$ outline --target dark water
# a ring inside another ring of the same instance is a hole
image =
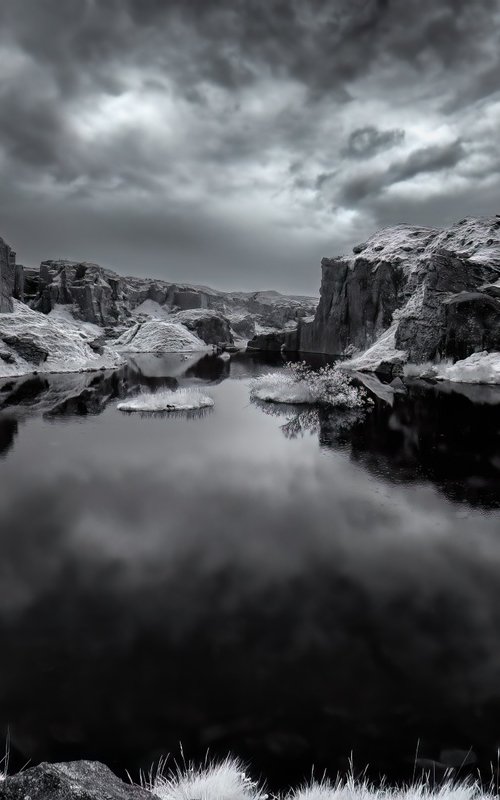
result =
[[[213,357],[141,357],[115,373],[30,377],[0,384],[0,737],[10,729],[14,762],[93,757],[133,774],[167,752],[178,754],[181,741],[187,757],[237,753],[280,788],[326,768],[333,775],[354,751],[355,763],[395,777],[410,777],[418,739],[421,755],[436,759],[443,747],[473,748],[481,767],[494,760],[500,736],[500,390],[415,384],[390,405],[379,399],[364,418],[255,405],[249,400],[249,378],[270,368],[259,358],[240,354],[227,361]],[[115,402],[138,389],[200,384],[216,399],[213,411],[187,416],[123,415]]]

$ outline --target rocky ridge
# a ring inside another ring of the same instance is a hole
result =
[[[38,268],[24,268],[16,263],[16,253],[0,238],[0,375],[7,376],[36,372],[99,369],[121,363],[117,352],[191,352],[219,344],[244,346],[257,330],[267,331],[295,328],[301,318],[312,311],[316,304],[314,298],[286,297],[276,292],[237,293],[219,292],[208,287],[174,283],[153,279],[122,276],[97,264],[64,260],[44,260]],[[52,351],[60,333],[66,348],[62,359],[58,348]],[[33,325],[35,335],[25,328]]]
[[[78,262],[63,260],[42,261],[39,269],[24,269],[26,300],[33,309],[47,314],[58,305],[69,305],[73,307],[75,315],[84,321],[111,328],[127,323],[135,309],[150,301],[168,313],[198,311],[198,319],[203,318],[202,310],[212,311],[211,318],[217,313],[224,319],[237,323],[249,316],[258,324],[272,328],[280,328],[290,321],[296,321],[314,311],[317,301],[313,298],[285,296],[276,292],[234,293],[217,291],[205,286],[171,283],[162,280],[136,277],[124,277],[113,271],[89,262]]]

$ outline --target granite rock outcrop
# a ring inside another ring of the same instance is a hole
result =
[[[248,345],[255,349],[280,349],[336,355],[370,352],[371,358],[359,361],[355,356],[352,363],[358,368],[373,369],[378,361],[390,366],[391,358],[400,367],[406,360],[417,363],[447,358],[454,360],[463,359],[475,352],[500,350],[500,215],[487,218],[467,218],[444,230],[406,225],[400,225],[380,230],[365,242],[354,247],[352,256],[322,259],[321,297],[313,319],[300,320],[296,331],[276,333],[254,338]]]

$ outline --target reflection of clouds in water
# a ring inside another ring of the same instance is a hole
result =
[[[154,472],[148,467],[105,473],[62,475],[57,482],[17,485],[7,479],[0,500],[3,557],[0,566],[0,633],[7,656],[0,662],[0,701],[3,708],[12,704],[9,716],[18,745],[30,753],[29,736],[47,742],[46,715],[66,729],[69,714],[74,738],[97,737],[103,723],[98,702],[89,702],[89,693],[102,695],[108,711],[106,741],[126,739],[128,747],[141,748],[140,735],[150,736],[159,723],[174,736],[168,746],[223,723],[234,738],[233,725],[285,727],[291,734],[305,713],[320,721],[305,736],[312,748],[330,747],[328,737],[351,721],[359,734],[406,708],[413,715],[411,747],[420,733],[417,716],[442,715],[454,726],[462,711],[481,721],[480,736],[490,735],[481,714],[484,702],[499,697],[500,641],[500,544],[496,538],[498,517],[471,513],[470,519],[458,519],[449,504],[430,489],[409,494],[373,480],[351,465],[332,471],[330,461],[320,462],[305,452],[301,463],[261,461],[253,472],[240,462],[214,459],[209,471],[191,461],[166,464]],[[468,725],[469,744],[479,734]]]
[[[449,587],[457,595],[472,590],[479,568],[488,576],[500,557],[495,535],[497,518],[474,514],[462,520],[430,490],[421,490],[421,505],[401,491],[384,500],[387,484],[378,485],[346,463],[345,470],[330,474],[329,467],[305,456],[301,464],[279,462],[279,481],[272,460],[250,473],[241,462],[214,461],[209,473],[191,459],[166,466],[156,474],[144,467],[108,475],[59,476],[57,486],[40,483],[28,488],[11,485],[0,500],[0,523],[4,532],[3,588],[7,582],[15,584],[3,597],[11,605],[16,582],[26,576],[26,593],[36,595],[38,586],[43,587],[46,570],[52,580],[62,562],[69,560],[99,569],[111,560],[115,566],[114,579],[149,582],[156,574],[169,573],[177,559],[192,559],[192,569],[201,572],[221,566],[243,565],[254,588],[309,571],[317,560],[334,572],[349,572],[352,577],[377,591],[390,594],[409,581],[427,590],[433,574],[439,587],[448,579],[452,562],[454,575]]]

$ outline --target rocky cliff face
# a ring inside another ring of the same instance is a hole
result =
[[[59,260],[42,262],[39,269],[25,269],[26,300],[32,308],[46,314],[61,304],[73,306],[73,312],[83,321],[94,323],[104,327],[111,327],[127,323],[135,309],[147,301],[157,303],[166,312],[187,312],[189,320],[195,319],[188,312],[210,312],[212,331],[205,342],[223,335],[223,341],[232,341],[232,334],[226,322],[234,323],[234,330],[237,335],[244,335],[244,330],[253,336],[255,324],[268,328],[280,328],[314,311],[316,304],[315,298],[289,297],[274,292],[238,293],[219,292],[208,287],[170,283],[165,281],[138,277],[124,277],[93,263]],[[217,312],[220,318],[218,324],[212,312]]]
[[[250,345],[259,349],[284,349],[331,354],[343,354],[367,349],[381,343],[375,357],[392,356],[398,359],[419,362],[445,357],[460,359],[481,350],[500,350],[500,214],[495,217],[481,219],[467,218],[445,230],[402,225],[381,230],[364,243],[354,247],[352,256],[323,260],[320,300],[313,320],[300,322],[297,332],[257,338]]]
[[[8,246],[4,240],[0,238],[0,313],[7,313],[13,311],[13,298],[23,300],[23,270],[22,266],[16,264],[16,253]]]

